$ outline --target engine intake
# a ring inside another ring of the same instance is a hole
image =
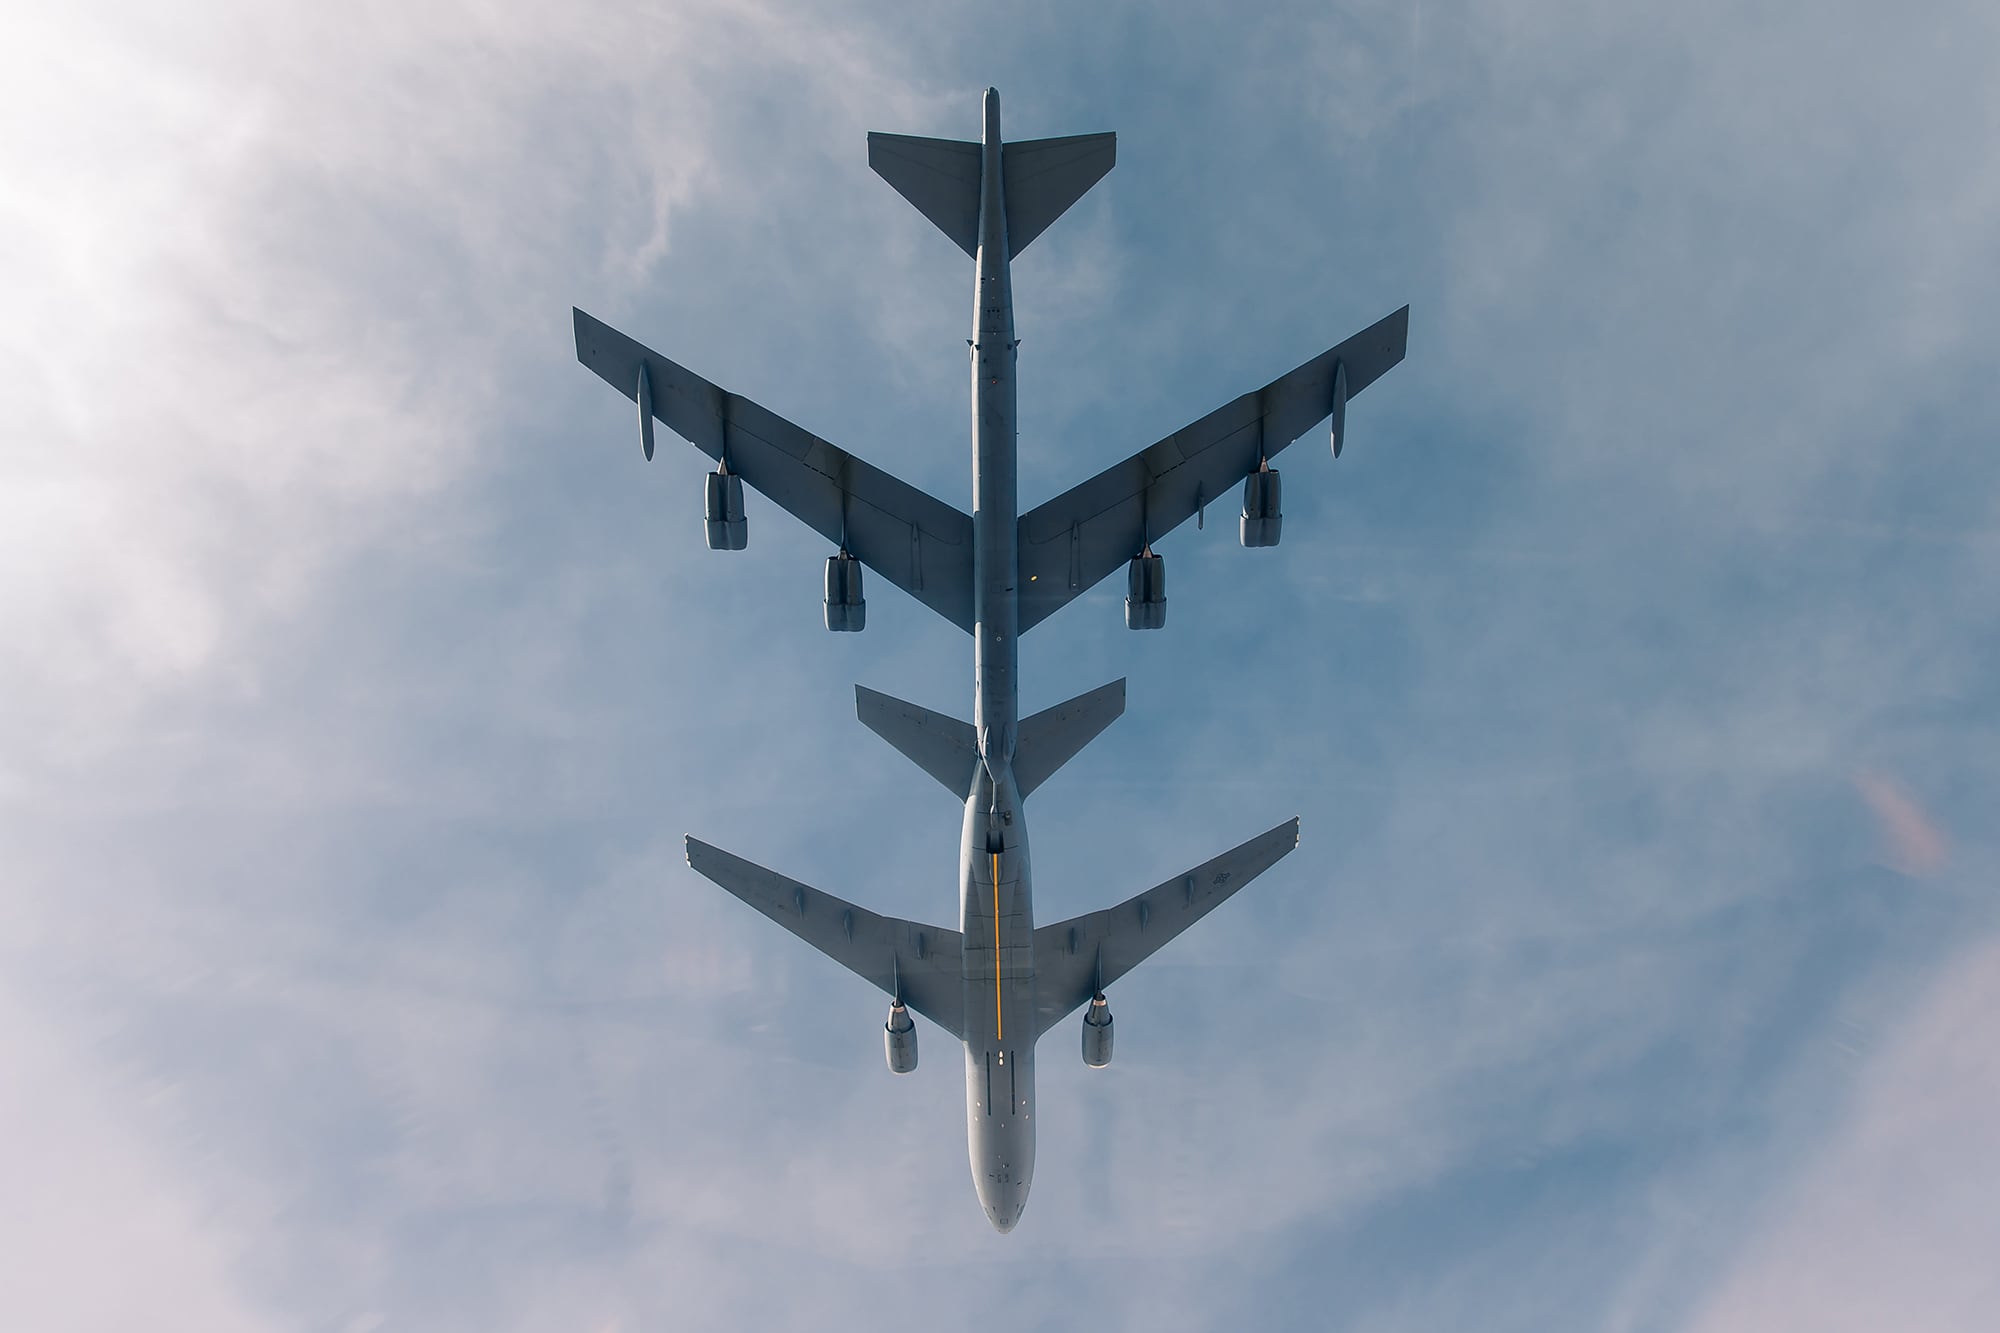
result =
[[[1110,1064],[1113,1047],[1113,1019],[1104,996],[1099,994],[1094,996],[1085,1014],[1082,1030],[1082,1057],[1085,1064],[1092,1068],[1102,1068]]]
[[[1166,596],[1163,557],[1151,552],[1149,545],[1140,555],[1133,558],[1128,569],[1128,596],[1124,602],[1126,627],[1135,630],[1156,630],[1164,627],[1166,614]]]
[[[917,1067],[918,1057],[917,1036],[913,1022],[904,1005],[893,1003],[885,1027],[885,1054],[890,1072],[899,1075],[910,1073]]]
[[[742,483],[740,478],[728,472],[726,466],[706,476],[705,519],[707,544],[711,550],[743,550],[747,545],[747,523],[744,512]]]
[[[827,630],[838,632],[859,632],[865,628],[866,611],[862,579],[863,569],[860,561],[843,550],[828,559],[826,567],[824,613]]]
[[[1261,466],[1259,470],[1250,474],[1245,483],[1240,521],[1240,541],[1244,548],[1276,547],[1279,543],[1282,523],[1280,473]]]

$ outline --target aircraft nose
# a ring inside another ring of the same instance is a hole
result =
[[[1009,1198],[995,1201],[987,1206],[985,1210],[994,1229],[1003,1235],[1012,1231],[1018,1222],[1022,1211],[1022,1200]]]

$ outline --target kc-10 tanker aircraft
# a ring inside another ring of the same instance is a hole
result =
[[[1016,366],[1010,262],[1114,165],[1113,133],[1003,143],[998,91],[986,90],[979,143],[870,133],[870,165],[974,260],[971,515],[936,499],[575,310],[578,360],[637,403],[643,453],[654,456],[656,418],[717,461],[706,487],[706,534],[711,549],[744,548],[746,483],[837,545],[825,572],[825,620],[830,631],[864,628],[863,565],[973,636],[975,692],[971,724],[856,686],[859,719],[964,802],[957,930],[879,915],[689,836],[690,866],[890,996],[884,1041],[890,1070],[907,1074],[918,1062],[913,1010],[964,1043],[970,1163],[976,1190],[991,1225],[1005,1233],[1020,1219],[1034,1171],[1035,1042],[1080,1007],[1083,1061],[1094,1069],[1110,1062],[1113,1029],[1105,989],[1297,846],[1296,818],[1116,906],[1037,928],[1032,913],[1025,799],[1124,710],[1123,679],[1022,720],[1018,718],[1018,637],[1123,565],[1128,569],[1127,626],[1158,630],[1165,620],[1164,564],[1153,543],[1241,483],[1240,541],[1249,548],[1278,544],[1281,486],[1271,458],[1330,415],[1332,454],[1342,452],[1346,403],[1405,356],[1408,307],[1023,515],[1017,505]]]

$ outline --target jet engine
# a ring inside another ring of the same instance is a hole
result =
[[[843,548],[838,554],[829,558],[826,565],[824,613],[827,630],[837,632],[858,632],[864,629],[866,611],[862,579],[863,569],[861,563]]]
[[[1103,1068],[1110,1063],[1113,1047],[1113,1020],[1104,995],[1096,994],[1085,1013],[1082,1030],[1082,1057],[1085,1064],[1092,1068]]]
[[[1279,543],[1282,522],[1280,473],[1261,464],[1259,470],[1250,474],[1245,483],[1240,521],[1240,541],[1244,548],[1276,547]]]
[[[1163,557],[1152,552],[1148,545],[1140,555],[1133,558],[1128,568],[1128,596],[1125,601],[1125,619],[1128,629],[1138,630],[1163,628],[1166,614],[1166,596]]]
[[[705,517],[707,545],[713,550],[743,550],[747,544],[747,523],[744,512],[742,480],[728,471],[725,463],[706,478]]]
[[[885,1027],[885,1053],[890,1072],[899,1075],[910,1073],[917,1067],[918,1058],[917,1036],[913,1021],[902,1003],[892,1003]]]

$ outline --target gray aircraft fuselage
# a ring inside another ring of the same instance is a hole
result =
[[[985,1213],[997,1230],[1010,1231],[1023,1211],[1033,1174],[1035,1147],[1033,1124],[1035,1019],[1032,899],[1025,814],[1011,768],[1018,717],[1018,526],[1015,341],[997,90],[984,93],[983,155],[972,347],[975,729],[982,760],[966,798],[960,870],[966,1025],[966,1085],[969,1155],[974,1182]]]

